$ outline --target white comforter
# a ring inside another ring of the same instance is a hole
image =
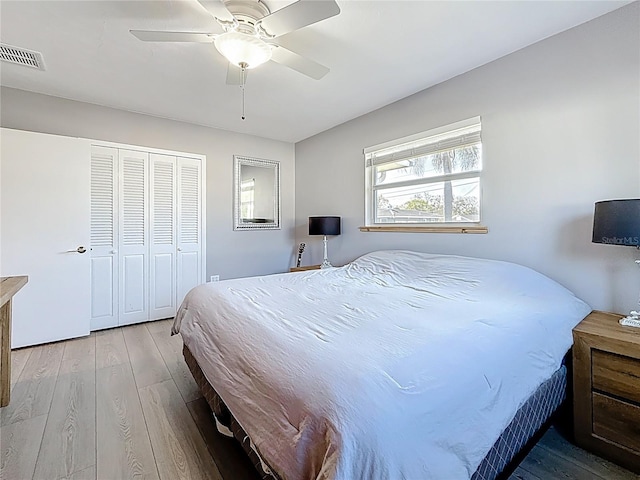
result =
[[[262,458],[284,479],[378,480],[389,479],[465,479],[471,476],[523,401],[558,368],[572,341],[571,329],[592,309],[563,287],[531,269],[504,262],[401,251],[386,251],[369,254],[342,268],[232,280],[198,286],[187,295],[174,323],[208,379],[253,441]]]

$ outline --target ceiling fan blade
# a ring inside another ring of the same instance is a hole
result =
[[[272,45],[272,55],[271,60],[288,67],[314,79],[318,80],[324,77],[330,70],[329,68],[314,61],[304,57],[281,46],[277,45]]]
[[[259,24],[269,35],[277,37],[306,26],[318,22],[336,15],[340,13],[340,8],[334,0],[298,0],[298,1],[276,11],[260,20]]]
[[[210,43],[214,41],[216,35],[208,33],[187,32],[153,31],[131,30],[129,32],[140,40],[150,42],[185,42],[206,43]]]
[[[220,20],[231,22],[234,22],[235,18],[229,11],[222,0],[197,0],[211,15]]]
[[[228,67],[226,82],[227,85],[242,85],[242,70],[229,62]],[[245,84],[247,77],[249,71],[245,70]]]

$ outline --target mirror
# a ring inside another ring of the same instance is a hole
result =
[[[258,159],[240,156],[234,156],[234,185],[235,191],[234,214],[234,230],[251,230],[280,229],[280,163],[276,161]]]

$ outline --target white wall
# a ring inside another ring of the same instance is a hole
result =
[[[0,93],[0,125],[8,128],[79,137],[202,154],[207,155],[207,211],[207,277],[218,273],[222,279],[287,271],[293,261],[294,247],[294,146],[288,143],[178,122],[9,88],[1,88]],[[281,161],[282,229],[265,231],[233,231],[233,154]]]
[[[296,144],[296,239],[311,246],[304,263],[320,263],[322,244],[306,234],[309,215],[340,215],[343,219],[343,234],[330,240],[329,253],[333,265],[343,263],[371,250],[395,248],[493,258],[517,262],[534,268],[567,286],[594,308],[624,312],[636,306],[640,284],[640,270],[632,263],[640,254],[633,248],[591,244],[591,231],[594,202],[601,199],[640,197],[640,3],[636,3],[563,33]],[[364,171],[363,148],[479,115],[482,119],[483,149],[483,224],[489,227],[488,235],[423,234],[413,233],[361,233],[357,228],[364,224]]]

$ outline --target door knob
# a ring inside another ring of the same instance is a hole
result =
[[[82,254],[86,252],[87,251],[85,247],[84,246],[80,246],[73,250],[68,250],[67,253],[78,253]]]
[[[177,251],[181,252],[179,251],[182,251],[182,248],[180,247],[178,247],[177,250]]]
[[[113,251],[112,249],[110,253],[112,254],[116,254],[117,252],[118,251],[114,249]]]

